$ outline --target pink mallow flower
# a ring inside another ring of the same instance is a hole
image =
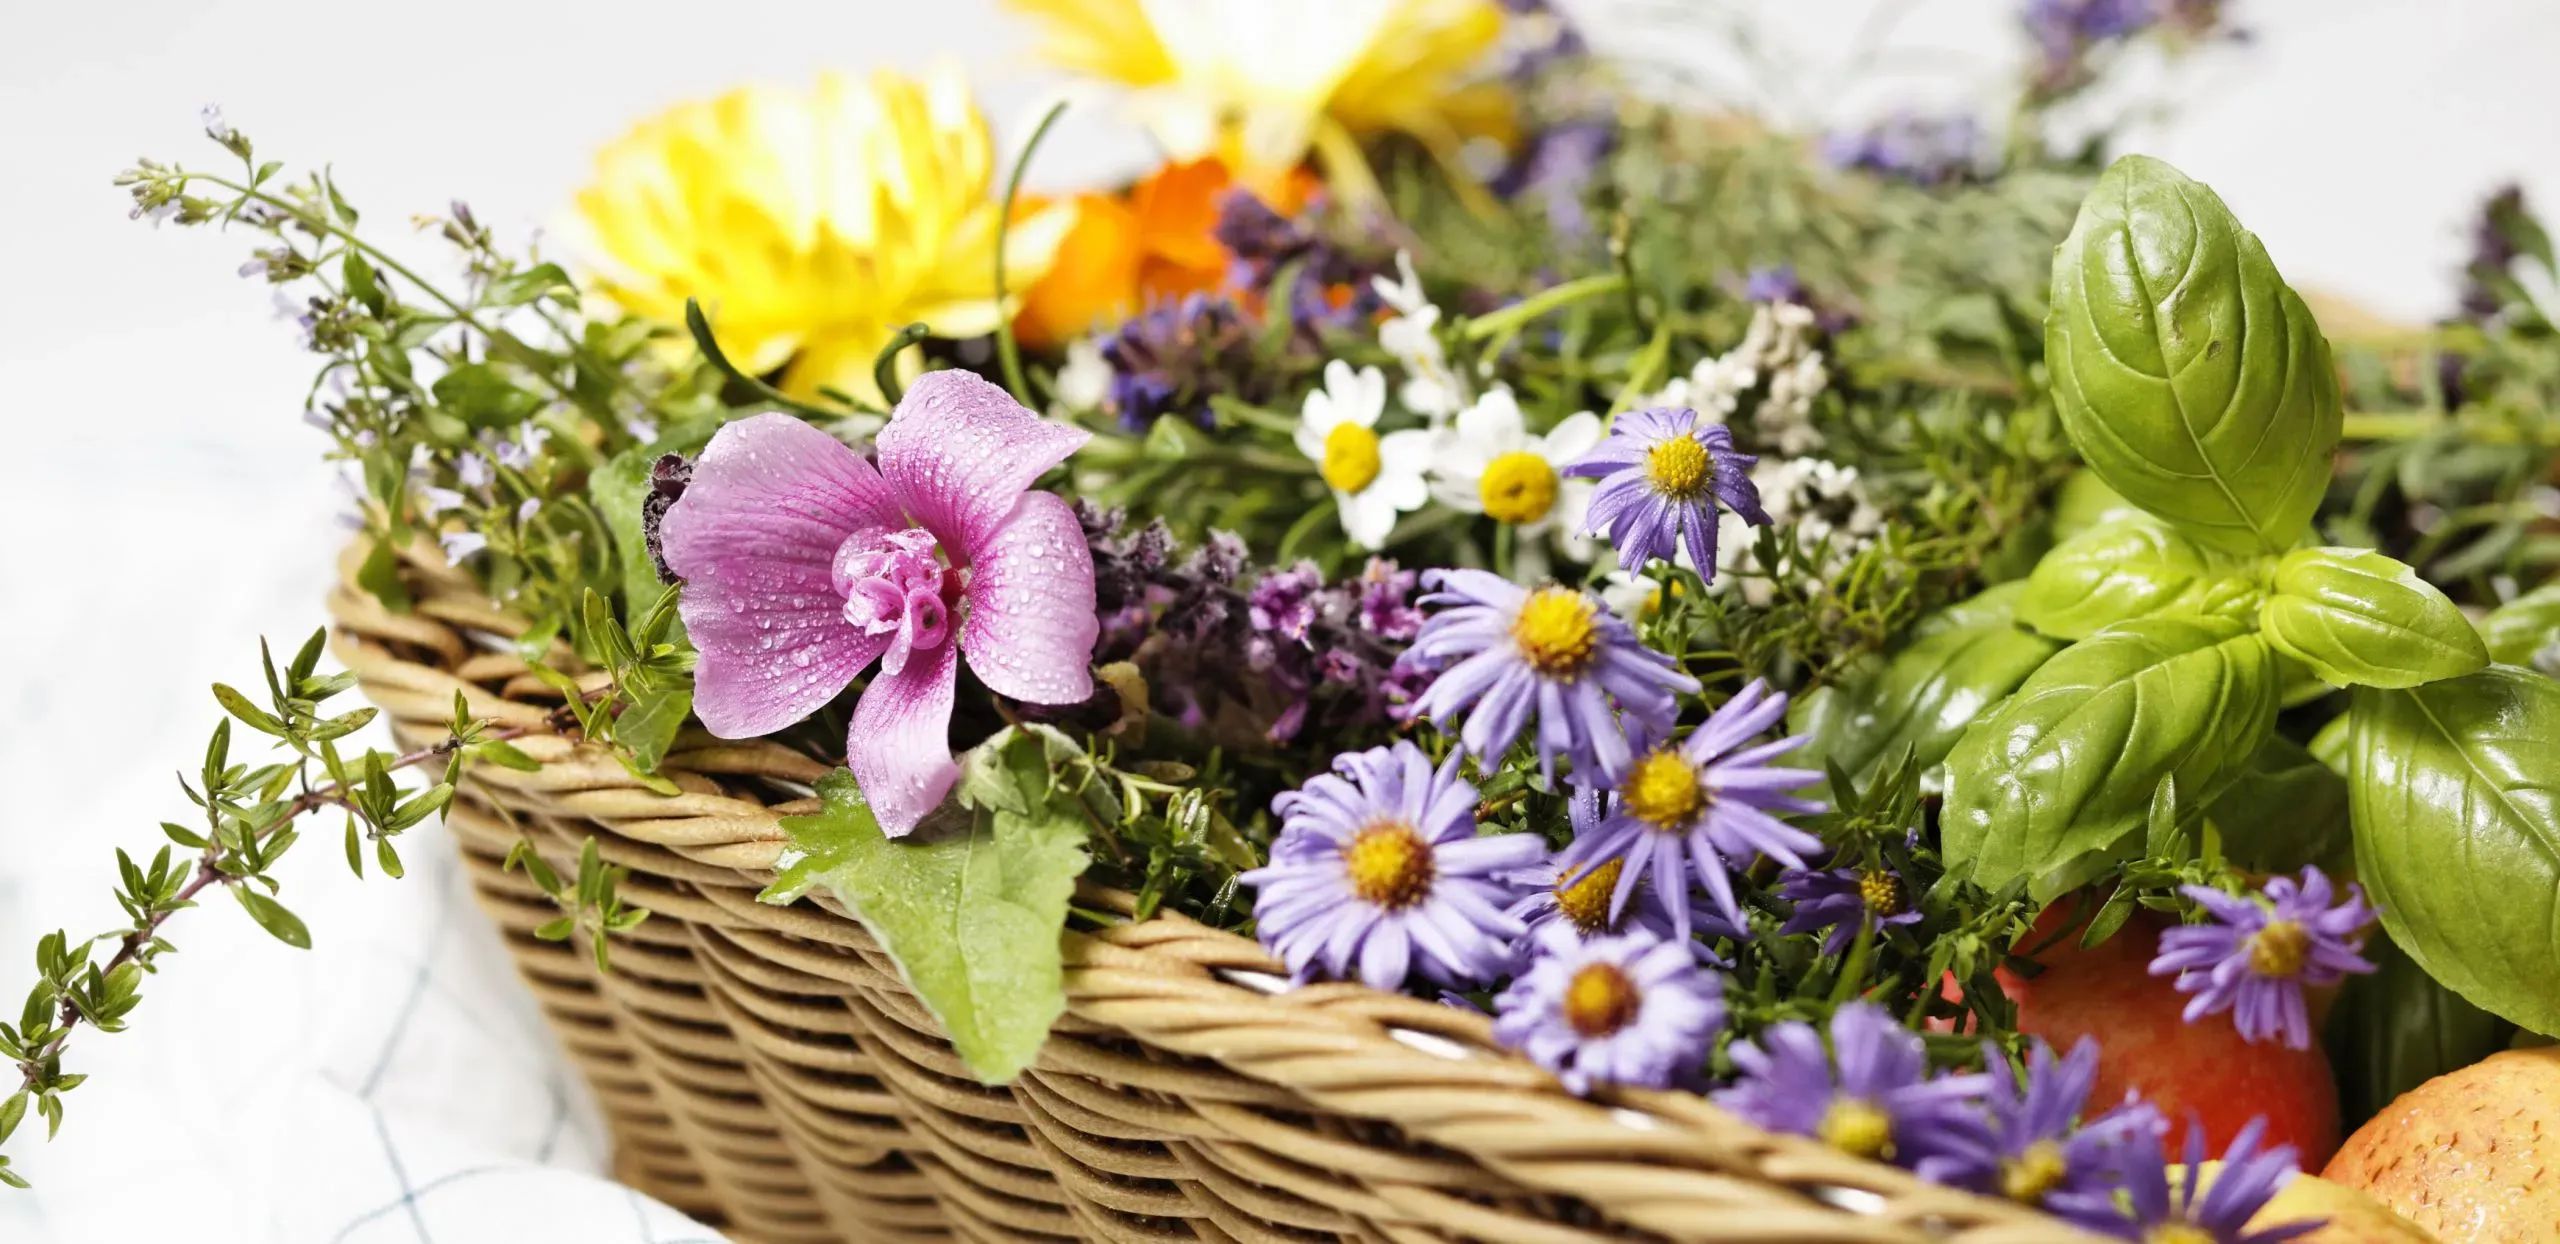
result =
[[[878,464],[792,416],[769,412],[728,424],[709,443],[663,526],[667,564],[685,583],[680,612],[698,651],[695,710],[710,732],[725,739],[762,736],[807,718],[878,662],[849,723],[848,764],[886,835],[905,835],[942,800],[958,775],[948,736],[958,662],[964,653],[976,678],[1000,695],[1037,704],[1075,703],[1091,696],[1090,654],[1099,629],[1090,547],[1068,503],[1028,487],[1087,441],[1087,433],[1039,419],[992,384],[961,370],[927,373],[910,388],[876,441]]]

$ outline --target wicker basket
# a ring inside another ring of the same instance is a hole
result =
[[[475,768],[449,812],[479,898],[605,1110],[620,1180],[758,1244],[941,1238],[1207,1241],[1410,1240],[1586,1241],[1635,1237],[1729,1241],[2067,1241],[2086,1237],[2024,1208],[1940,1188],[1795,1138],[1765,1135],[1689,1094],[1640,1092],[1587,1102],[1494,1045],[1483,1016],[1346,984],[1277,992],[1273,963],[1256,943],[1171,915],[1065,938],[1067,1008],[1034,1068],[1005,1088],[979,1085],[861,926],[822,900],[778,908],[755,901],[785,840],[777,818],[816,807],[790,793],[827,767],[777,745],[687,734],[666,765],[682,794],[654,795],[600,751],[551,733],[518,740],[540,771]],[[355,585],[352,555],[331,598],[336,652],[410,747],[443,738],[458,688],[477,717],[538,726],[559,703],[512,652],[484,641],[523,629],[430,553],[406,565],[416,608],[395,616]],[[520,838],[562,863],[589,837],[630,873],[625,892],[656,915],[616,945],[608,974],[577,949],[531,936],[557,910],[502,858]],[[1126,896],[1086,888],[1080,905],[1126,910]]]

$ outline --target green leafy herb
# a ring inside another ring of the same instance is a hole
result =
[[[820,781],[822,813],[782,819],[795,853],[762,899],[786,904],[821,886],[848,907],[896,961],[904,978],[943,1024],[964,1062],[986,1083],[1007,1082],[1032,1062],[1065,1002],[1060,941],[1076,879],[1087,867],[1088,793],[1108,799],[1106,788],[1075,789],[1059,779],[1059,764],[1082,754],[1071,739],[1045,727],[1020,726],[999,733],[966,756],[956,812],[949,805],[903,841],[886,839],[850,773],[839,771]]]
[[[2098,522],[2057,546],[2036,565],[2016,610],[2020,621],[2047,635],[2066,640],[2084,639],[2113,623],[2162,614],[2209,614],[2240,617],[2255,609],[2264,591],[2252,572],[2264,559],[2229,553],[2201,541],[2155,517],[2139,511],[2124,511]]]
[[[2492,661],[2506,664],[2530,664],[2560,640],[2560,581],[2554,581],[2525,593],[2491,611],[2479,621],[2478,631]]]
[[[1791,731],[1813,736],[1800,764],[1831,763],[1863,783],[1883,764],[1909,747],[1923,772],[1942,762],[1970,723],[2014,690],[2063,646],[2017,627],[2011,612],[2027,585],[2012,582],[1943,609],[1914,625],[1904,645],[1859,675],[1800,699],[1791,717]]]
[[[2220,832],[2222,850],[2234,865],[2260,873],[2287,872],[2315,864],[2334,873],[2352,862],[2347,786],[2344,778],[2301,745],[2279,734],[2270,734],[2247,766],[2206,808],[2206,816]]]
[[[2494,666],[2482,672],[2406,690],[2358,689],[2352,702],[2351,793],[2359,877],[2368,888],[2391,936],[2426,972],[2477,1005],[2536,1032],[2560,1031],[2560,851],[2560,681],[2516,667]]]
[[[2152,618],[2114,626],[2053,656],[2004,705],[1972,726],[1951,754],[1942,826],[1950,868],[1990,890],[2024,879],[2036,897],[2048,900],[2136,850],[2155,791],[2166,778],[2193,804],[2209,800],[2244,769],[2271,728],[2281,681],[2273,651],[2239,622],[2214,618]]]
[[[2490,663],[2481,639],[2451,600],[2405,565],[2372,550],[2314,548],[2291,551],[2276,563],[2272,592],[2261,609],[2260,624],[2269,642],[2333,684],[2402,688],[2476,672]]]
[[[2131,502],[2188,530],[2197,540],[2236,552],[2281,552],[2300,536],[2324,493],[2341,424],[2341,407],[2327,343],[2300,298],[2286,285],[2256,237],[2244,230],[2213,191],[2156,159],[2132,155],[2116,161],[2099,180],[2054,258],[2046,353],[2065,430],[2092,470]]]

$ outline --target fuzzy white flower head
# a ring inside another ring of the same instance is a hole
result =
[[[1055,395],[1060,405],[1071,413],[1099,410],[1107,399],[1113,373],[1098,340],[1089,338],[1069,344],[1064,363],[1056,376]]]
[[[1435,493],[1442,502],[1462,511],[1485,514],[1514,527],[1525,537],[1555,531],[1568,543],[1567,554],[1588,560],[1589,539],[1579,533],[1596,481],[1565,477],[1562,469],[1593,449],[1605,434],[1598,415],[1585,411],[1566,418],[1544,435],[1531,434],[1512,390],[1497,385],[1456,416],[1435,465]]]
[[[1397,252],[1397,280],[1391,281],[1382,276],[1372,278],[1373,290],[1393,313],[1379,324],[1379,345],[1401,364],[1409,375],[1398,395],[1403,404],[1436,424],[1465,406],[1464,393],[1457,376],[1450,371],[1437,331],[1441,310],[1427,299],[1407,251]]]
[[[1386,384],[1384,374],[1374,366],[1355,370],[1342,360],[1333,360],[1325,370],[1325,386],[1308,394],[1294,441],[1299,451],[1318,464],[1319,473],[1334,495],[1345,531],[1356,545],[1373,550],[1383,547],[1399,514],[1420,508],[1430,498],[1424,475],[1434,455],[1435,434],[1419,429],[1380,434],[1374,428],[1385,410]]]

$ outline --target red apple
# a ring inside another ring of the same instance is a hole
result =
[[[2027,943],[2043,970],[2031,976],[2000,969],[2003,990],[2018,1004],[2020,1029],[2065,1050],[2084,1035],[2098,1041],[2102,1052],[2092,1106],[2117,1102],[2131,1089],[2159,1108],[2173,1124],[2173,1145],[2182,1143],[2188,1117],[2200,1119],[2216,1155],[2252,1117],[2267,1117],[2269,1142],[2296,1145],[2302,1167],[2317,1171],[2337,1149],[2340,1137],[2339,1101],[2331,1066],[2316,1041],[2310,1050],[2294,1050],[2279,1041],[2244,1042],[2226,1012],[2187,1023],[2180,1017],[2188,999],[2167,978],[2148,974],[2162,921],[2143,912],[2097,949],[2080,949],[2076,931],[2046,948],[2068,905],[2049,911]]]

